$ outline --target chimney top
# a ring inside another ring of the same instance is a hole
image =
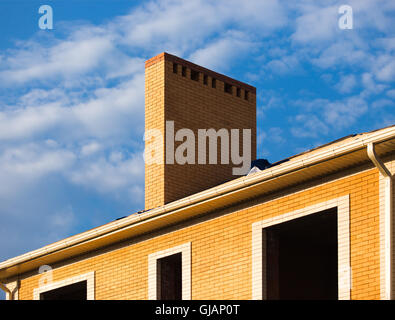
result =
[[[225,75],[221,74],[188,61],[166,52],[163,52],[145,61],[145,69],[156,63],[160,61],[165,60],[190,68],[192,70],[198,71],[211,77],[224,82],[244,89],[256,95],[256,88],[248,84],[234,79]]]

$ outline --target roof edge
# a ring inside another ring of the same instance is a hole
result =
[[[343,144],[334,147],[307,153],[297,158],[249,176],[245,176],[181,199],[138,215],[132,215],[120,220],[116,220],[104,225],[62,240],[38,249],[7,260],[0,264],[0,271],[16,266],[25,262],[55,253],[72,246],[78,245],[84,242],[92,241],[96,238],[101,238],[108,234],[112,234],[125,228],[133,228],[133,225],[142,223],[143,222],[148,223],[153,219],[165,214],[168,215],[183,208],[205,202],[229,194],[265,181],[270,180],[300,169],[304,168],[363,149],[370,143],[380,143],[388,140],[395,139],[395,126],[391,127],[358,136],[354,139]]]

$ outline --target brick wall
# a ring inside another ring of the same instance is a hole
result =
[[[164,124],[165,126],[164,118],[165,114],[164,105],[165,98],[164,91],[164,81],[165,73],[163,56],[162,59],[158,59],[157,63],[153,63],[152,65],[146,65],[145,74],[145,129],[146,131],[153,129],[159,130],[164,138],[165,131]],[[153,208],[164,203],[165,199],[164,190],[164,174],[165,168],[163,164],[158,164],[154,163],[145,166],[145,208],[148,209]],[[159,151],[159,156],[162,162],[163,162],[164,153],[163,148],[157,138],[155,143],[152,148]],[[152,154],[153,158],[158,155]],[[161,141],[162,145],[165,141]]]
[[[53,281],[57,281],[95,270],[96,299],[148,299],[148,254],[191,242],[192,262],[192,299],[251,299],[252,260],[251,247],[252,223],[346,195],[350,197],[350,245],[352,276],[351,299],[380,299],[380,246],[379,223],[379,172],[375,169],[367,169],[362,172],[353,171],[347,178],[344,172],[328,178],[295,187],[282,193],[255,200],[181,224],[106,249],[54,266]],[[21,288],[19,294],[20,299],[32,299],[34,290],[38,285],[40,275],[36,273],[21,276]]]
[[[168,54],[163,54],[146,61],[146,129],[158,128],[165,136],[165,121],[174,121],[175,132],[182,128],[192,129],[197,139],[197,129],[251,129],[251,144],[252,160],[256,158],[256,95],[255,88],[184,60]],[[232,168],[237,166],[231,163],[227,165],[220,163],[220,141],[218,141],[217,159],[219,164],[208,164],[208,155],[206,164],[190,164],[146,165],[145,172],[145,206],[147,210],[198,192],[230,180],[236,178],[232,173]],[[195,146],[195,158],[197,161],[198,149],[197,140]],[[240,131],[240,152],[242,155],[242,135]],[[225,83],[227,84],[231,93],[225,92]],[[164,160],[165,151],[161,150],[161,156]],[[176,142],[174,147],[176,148],[183,142]],[[213,79],[215,79],[215,88],[211,87]]]

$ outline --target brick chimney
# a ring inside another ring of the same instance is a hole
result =
[[[169,163],[166,151],[171,153],[184,142],[175,140],[174,145],[169,145],[166,134],[170,135],[172,128],[166,125],[166,121],[173,121],[175,132],[183,128],[190,129],[198,138],[198,129],[229,129],[240,129],[240,154],[242,153],[243,129],[251,129],[251,159],[256,159],[256,88],[169,54],[162,53],[146,61],[145,66],[145,128],[146,132],[154,129],[161,134],[160,138],[146,139],[146,146],[154,147],[161,161],[157,163],[145,163],[145,209],[151,209],[182,198],[236,178],[231,171],[236,166],[230,162],[226,164],[221,164],[221,142],[219,137],[217,148],[217,164],[208,164],[209,155],[206,156],[207,164],[201,164],[197,161],[193,164]],[[196,143],[196,158],[198,158],[198,143]],[[210,146],[207,142],[207,153]]]

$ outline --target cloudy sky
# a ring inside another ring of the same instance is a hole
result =
[[[257,87],[258,129],[258,155],[273,162],[349,134],[373,130],[395,123],[395,1],[373,0],[323,1],[229,0],[166,0],[162,1],[88,0],[1,0],[0,5],[0,218],[0,260],[4,260],[142,209],[144,205],[144,167],[142,158],[144,125],[144,60],[166,51],[253,85]],[[54,30],[40,30],[38,9],[43,3],[53,7]],[[349,4],[353,10],[353,30],[339,29],[339,6]]]

